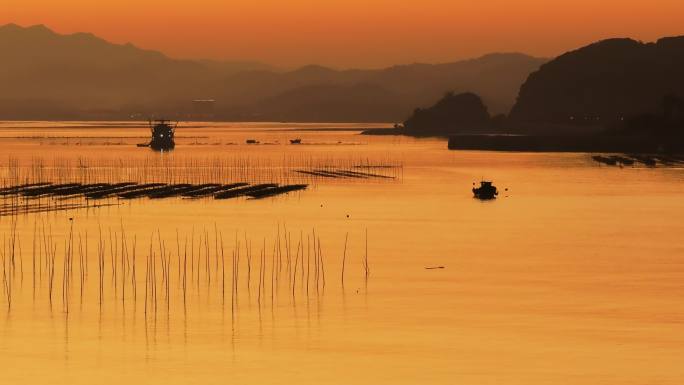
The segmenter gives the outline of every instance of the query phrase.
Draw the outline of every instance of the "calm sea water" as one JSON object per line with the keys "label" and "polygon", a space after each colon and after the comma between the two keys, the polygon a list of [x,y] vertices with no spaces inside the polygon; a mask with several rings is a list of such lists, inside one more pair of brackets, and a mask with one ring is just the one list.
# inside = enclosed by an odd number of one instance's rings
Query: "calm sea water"
{"label": "calm sea water", "polygon": [[[175,168],[174,177],[199,173],[206,179],[234,176],[286,180],[297,168],[308,166],[392,166],[392,179],[311,180],[307,191],[263,200],[136,200],[100,208],[0,217],[3,267],[0,330],[1,384],[31,383],[288,384],[681,384],[684,380],[684,305],[684,170],[676,168],[601,168],[586,154],[539,154],[447,151],[445,140],[360,136],[357,131],[369,125],[297,124],[184,124],[177,133],[179,145],[172,154],[159,154],[134,146],[147,136],[147,129],[122,124],[0,122],[3,176],[41,166],[45,175],[63,179],[99,174],[80,170],[119,163],[136,170],[126,175],[144,178]],[[482,179],[492,179],[502,192],[498,200],[484,203],[472,199],[471,185]],[[210,174],[212,164],[250,169],[247,173]],[[105,167],[97,171],[110,179],[119,174]],[[292,138],[303,138],[302,146],[288,145]],[[258,139],[261,145],[244,145],[249,138]],[[54,262],[45,249],[53,249]]]}

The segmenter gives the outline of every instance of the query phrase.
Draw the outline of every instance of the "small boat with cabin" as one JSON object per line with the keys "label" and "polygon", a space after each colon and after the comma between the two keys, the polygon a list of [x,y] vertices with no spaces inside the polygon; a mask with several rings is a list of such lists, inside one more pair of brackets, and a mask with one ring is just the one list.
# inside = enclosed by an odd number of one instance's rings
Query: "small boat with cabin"
{"label": "small boat with cabin", "polygon": [[156,151],[169,151],[175,149],[175,142],[174,137],[176,128],[178,123],[171,125],[170,121],[166,120],[157,120],[153,122],[150,120],[151,140],[148,146]]}
{"label": "small boat with cabin", "polygon": [[482,200],[488,200],[495,199],[498,194],[497,188],[493,185],[491,181],[480,181],[480,187],[475,187],[472,189],[475,198]]}

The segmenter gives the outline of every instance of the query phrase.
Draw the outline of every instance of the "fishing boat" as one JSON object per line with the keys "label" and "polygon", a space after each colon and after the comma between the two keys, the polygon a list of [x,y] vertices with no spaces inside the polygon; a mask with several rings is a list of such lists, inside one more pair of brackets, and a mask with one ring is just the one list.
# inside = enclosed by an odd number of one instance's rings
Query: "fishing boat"
{"label": "fishing boat", "polygon": [[498,194],[497,188],[493,185],[491,181],[480,181],[480,187],[475,187],[472,189],[475,198],[482,200],[488,200],[495,199]]}
{"label": "fishing boat", "polygon": [[170,121],[166,120],[158,120],[154,121],[150,121],[149,124],[151,132],[151,141],[146,145],[141,143],[137,146],[142,147],[147,146],[156,151],[169,151],[175,148],[175,143],[174,139],[175,131],[178,123],[171,125]]}

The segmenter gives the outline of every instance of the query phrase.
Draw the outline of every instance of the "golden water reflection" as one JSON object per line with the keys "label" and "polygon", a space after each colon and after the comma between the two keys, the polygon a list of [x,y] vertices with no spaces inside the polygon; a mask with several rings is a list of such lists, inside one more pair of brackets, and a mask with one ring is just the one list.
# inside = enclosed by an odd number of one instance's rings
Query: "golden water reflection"
{"label": "golden water reflection", "polygon": [[[11,309],[2,295],[0,325],[0,356],[3,361],[3,383],[165,383],[438,384],[529,384],[682,383],[684,374],[680,361],[684,351],[684,307],[680,304],[684,289],[684,223],[684,174],[680,168],[608,168],[595,165],[588,154],[542,154],[447,151],[444,140],[359,136],[354,129],[329,131],[283,131],[278,127],[196,127],[193,136],[208,137],[207,141],[240,142],[249,136],[282,143],[267,146],[180,144],[171,157],[200,159],[245,156],[259,163],[284,158],[392,161],[401,165],[401,178],[393,182],[317,181],[311,190],[265,200],[135,200],[116,206],[26,215],[0,218],[7,266],[14,223],[22,260],[13,272]],[[112,159],[156,156],[130,145],[41,144],[35,139],[19,139],[4,122],[2,146],[19,162],[31,162],[39,147],[43,159]],[[32,269],[34,229],[45,224],[56,246],[54,296],[50,306],[43,269],[34,294]],[[300,268],[292,295],[293,258],[298,243],[312,245],[313,231],[320,240],[326,287],[322,288],[322,272],[316,291],[313,251],[309,252],[309,280],[302,279]],[[81,300],[79,247],[74,245],[67,314],[62,298],[62,277],[71,227],[75,245],[88,234],[88,275]],[[471,197],[470,186],[484,177],[506,191],[494,202],[478,202]],[[187,274],[184,298],[178,259],[194,235],[194,273]],[[147,257],[153,253],[156,259],[157,311],[152,311],[146,276]],[[83,128],[59,128],[41,122],[49,128],[20,129],[65,136],[87,136]],[[99,297],[98,248],[100,228],[105,236],[103,302]],[[232,264],[236,232],[241,247],[237,296],[233,295]],[[145,130],[122,134],[119,128],[86,128],[89,136],[144,136]],[[115,289],[112,273],[112,253],[121,264],[123,232],[129,252],[123,269],[118,266]],[[134,239],[136,244],[136,295],[133,299],[130,264]],[[245,238],[252,244],[252,275],[248,289]],[[317,144],[294,146],[283,143],[294,134]],[[284,235],[290,232],[290,270],[288,274]],[[168,303],[162,280],[163,271],[169,271]],[[345,285],[341,283],[342,260],[346,254]],[[223,234],[223,260],[215,244]],[[282,259],[272,257],[279,238]],[[265,253],[264,274],[259,275],[262,249]],[[370,272],[366,281],[365,255]]]}

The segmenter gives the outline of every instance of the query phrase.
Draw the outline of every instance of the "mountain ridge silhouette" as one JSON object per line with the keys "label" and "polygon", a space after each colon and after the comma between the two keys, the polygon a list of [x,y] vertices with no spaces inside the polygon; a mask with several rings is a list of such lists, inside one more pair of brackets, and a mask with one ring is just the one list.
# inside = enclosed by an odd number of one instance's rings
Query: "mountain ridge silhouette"
{"label": "mountain ridge silhouette", "polygon": [[606,39],[568,52],[544,64],[523,83],[517,100],[510,114],[511,120],[519,122],[534,122],[564,124],[595,124],[604,126],[642,114],[661,114],[663,97],[669,94],[684,96],[684,42],[684,36],[673,36],[646,43],[627,38]]}
{"label": "mountain ridge silhouette", "polygon": [[[259,63],[221,62],[209,60],[174,59],[154,50],[141,49],[132,44],[113,44],[90,33],[58,34],[43,25],[28,27],[9,24],[0,27],[0,51],[5,59],[0,64],[0,119],[119,119],[131,116],[164,115],[173,118],[192,117],[192,99],[216,99],[213,118],[219,120],[239,120],[253,118],[272,120],[283,116],[290,120],[306,119],[307,114],[330,119],[341,117],[341,111],[360,111],[357,100],[364,100],[364,87],[373,86],[372,90],[389,98],[381,108],[353,114],[356,118],[368,121],[403,121],[416,105],[428,105],[437,100],[448,90],[478,92],[493,112],[505,112],[513,105],[519,87],[527,76],[547,60],[520,54],[493,54],[474,59],[438,64],[408,64],[379,69],[334,69],[317,65],[310,65],[287,71]],[[324,99],[335,100],[325,92],[340,93],[339,108],[329,105],[314,115],[303,110],[316,92]],[[302,100],[288,100],[292,111],[285,111],[272,104],[285,95],[302,96]]]}

